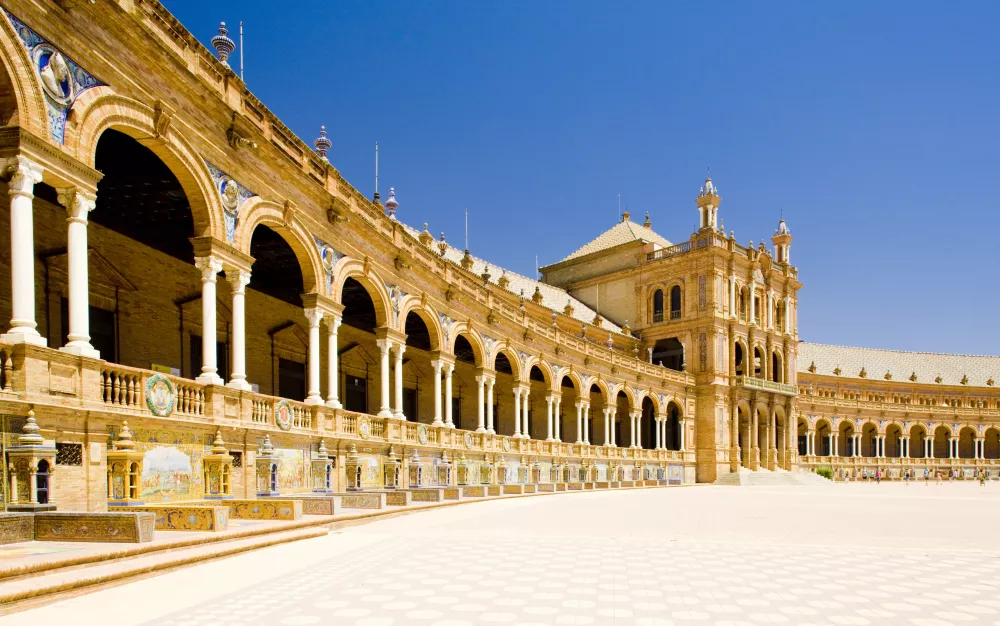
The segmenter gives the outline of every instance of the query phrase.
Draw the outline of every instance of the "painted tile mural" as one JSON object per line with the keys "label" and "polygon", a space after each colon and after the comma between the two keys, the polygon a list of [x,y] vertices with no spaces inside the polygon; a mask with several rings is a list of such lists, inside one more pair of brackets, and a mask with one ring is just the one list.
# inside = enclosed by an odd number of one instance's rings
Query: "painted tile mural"
{"label": "painted tile mural", "polygon": [[[203,498],[205,492],[201,461],[204,455],[210,454],[212,436],[164,429],[134,428],[132,431],[137,450],[144,453],[141,498],[150,503],[197,499]],[[109,426],[109,447],[121,429],[117,426]]]}

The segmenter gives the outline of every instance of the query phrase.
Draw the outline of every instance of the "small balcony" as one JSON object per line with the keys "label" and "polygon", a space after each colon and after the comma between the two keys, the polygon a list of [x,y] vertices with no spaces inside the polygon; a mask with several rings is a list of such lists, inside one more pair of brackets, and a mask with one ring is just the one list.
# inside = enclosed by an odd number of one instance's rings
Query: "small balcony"
{"label": "small balcony", "polygon": [[747,376],[737,376],[737,386],[780,394],[790,396],[796,396],[798,392],[797,386],[788,384],[774,382]]}

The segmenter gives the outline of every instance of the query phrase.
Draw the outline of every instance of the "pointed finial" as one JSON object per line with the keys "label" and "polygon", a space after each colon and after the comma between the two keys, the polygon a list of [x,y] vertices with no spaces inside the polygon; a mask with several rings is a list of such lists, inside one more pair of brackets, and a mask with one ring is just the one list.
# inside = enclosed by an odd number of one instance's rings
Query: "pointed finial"
{"label": "pointed finial", "polygon": [[438,245],[439,252],[442,257],[445,255],[448,248],[448,245],[445,238],[445,234],[443,231],[440,233],[440,237]]}
{"label": "pointed finial", "polygon": [[228,31],[224,22],[220,22],[220,26],[218,31],[218,35],[212,38],[211,43],[217,52],[220,62],[227,67],[229,67],[227,60],[229,56],[235,49],[235,44],[233,40],[227,36]]}
{"label": "pointed finial", "polygon": [[273,446],[268,433],[265,436],[261,449],[260,456],[273,456],[274,452]]}
{"label": "pointed finial", "polygon": [[221,435],[221,429],[218,429],[215,436],[211,450],[212,454],[219,455],[224,455],[228,453]]}
{"label": "pointed finial", "polygon": [[647,210],[645,213],[645,220],[643,224],[644,228],[650,228],[651,226],[650,218],[649,213]]}
{"label": "pointed finial", "polygon": [[390,187],[389,194],[385,206],[388,212],[390,219],[396,220],[395,213],[398,203],[395,198],[394,187]]}
{"label": "pointed finial", "polygon": [[115,449],[117,450],[132,451],[135,447],[135,443],[133,439],[133,436],[128,426],[127,421],[123,421],[122,426],[114,445]]}
{"label": "pointed finial", "polygon": [[328,450],[325,444],[325,440],[321,439],[318,451],[318,458],[324,460],[329,459],[329,455]]}
{"label": "pointed finial", "polygon": [[332,145],[332,143],[327,137],[327,133],[324,125],[321,126],[319,137],[314,140],[314,144],[317,153],[323,161],[327,161],[327,155],[328,151]]}
{"label": "pointed finial", "polygon": [[35,415],[33,410],[29,410],[26,422],[22,428],[22,434],[18,440],[18,446],[42,446],[44,443],[44,439],[39,433],[40,428],[38,426],[35,419]]}
{"label": "pointed finial", "polygon": [[395,451],[394,446],[390,448],[389,455],[389,459],[392,461],[396,461],[398,457],[397,456]]}

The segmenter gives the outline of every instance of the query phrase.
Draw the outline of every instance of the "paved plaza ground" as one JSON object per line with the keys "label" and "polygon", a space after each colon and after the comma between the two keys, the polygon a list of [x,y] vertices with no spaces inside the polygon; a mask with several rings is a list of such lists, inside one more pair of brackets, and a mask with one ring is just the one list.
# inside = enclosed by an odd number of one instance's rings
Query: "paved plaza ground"
{"label": "paved plaza ground", "polygon": [[328,624],[360,626],[514,624],[680,625],[693,624],[901,624],[905,625],[1000,624],[1000,484],[960,483],[923,486],[884,483],[771,488],[697,487],[575,493],[482,502],[418,513],[334,531],[328,536],[269,548],[152,577],[1,618],[0,625],[26,624],[287,625]]}

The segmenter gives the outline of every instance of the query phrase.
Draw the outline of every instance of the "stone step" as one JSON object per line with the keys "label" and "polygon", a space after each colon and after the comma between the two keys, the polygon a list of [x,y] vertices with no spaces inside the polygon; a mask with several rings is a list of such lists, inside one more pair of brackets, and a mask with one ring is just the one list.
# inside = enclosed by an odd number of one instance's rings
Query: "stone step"
{"label": "stone step", "polygon": [[47,600],[51,594],[71,591],[86,590],[99,585],[104,585],[128,578],[152,574],[162,570],[249,551],[283,543],[324,536],[329,532],[326,527],[306,527],[230,540],[159,551],[126,559],[106,561],[6,580],[0,587],[0,616],[22,610],[32,603]]}

